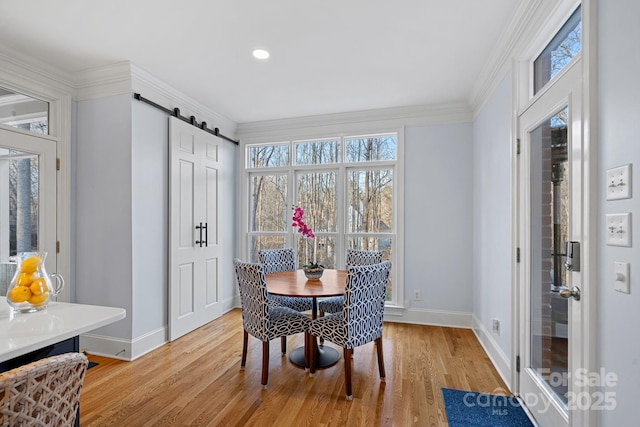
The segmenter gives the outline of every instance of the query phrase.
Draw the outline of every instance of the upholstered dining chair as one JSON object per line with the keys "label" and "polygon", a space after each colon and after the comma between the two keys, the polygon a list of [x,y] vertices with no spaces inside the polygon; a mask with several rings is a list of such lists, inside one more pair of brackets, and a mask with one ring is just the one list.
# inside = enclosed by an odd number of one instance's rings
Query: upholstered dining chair
{"label": "upholstered dining chair", "polygon": [[[346,265],[347,267],[357,265],[367,265],[378,264],[382,262],[382,252],[378,251],[369,251],[365,250],[347,249]],[[336,313],[342,311],[344,303],[344,296],[336,296],[322,299],[318,303],[319,317],[322,317],[326,313]]]}
{"label": "upholstered dining chair", "polygon": [[[378,264],[359,266],[350,266],[347,270],[347,277],[345,287],[344,304],[341,312],[330,314],[311,321],[309,329],[311,336],[307,342],[314,343],[317,336],[343,347],[344,355],[346,398],[352,401],[352,383],[351,378],[352,352],[355,347],[374,341],[376,345],[379,373],[381,380],[385,381],[385,373],[382,342],[383,319],[386,291],[391,262],[387,261]],[[310,374],[314,376],[316,369],[316,352],[312,350],[309,352],[310,360]]]}
{"label": "upholstered dining chair", "polygon": [[[247,355],[248,335],[252,335],[262,341],[262,383],[263,389],[267,389],[269,357],[269,341],[276,338],[301,333],[305,333],[305,353],[309,348],[307,341],[309,337],[307,332],[311,319],[307,316],[293,309],[272,304],[271,296],[267,291],[263,264],[242,262],[236,258],[234,264],[240,292],[244,333],[241,366],[241,370],[245,369]],[[305,354],[305,360],[309,360],[309,356]]]}
{"label": "upholstered dining chair", "polygon": [[[291,248],[282,248],[280,249],[263,249],[258,251],[259,262],[265,265],[265,274],[287,271],[293,271],[297,269],[294,250]],[[312,310],[313,302],[312,298],[306,298],[271,295],[271,301],[280,306],[288,307],[301,312]],[[281,337],[281,349],[282,355],[286,355],[286,337]]]}
{"label": "upholstered dining chair", "polygon": [[88,358],[83,353],[68,353],[61,355],[53,356],[36,361],[0,374],[0,426],[74,426],[79,406],[80,394],[88,364]]}

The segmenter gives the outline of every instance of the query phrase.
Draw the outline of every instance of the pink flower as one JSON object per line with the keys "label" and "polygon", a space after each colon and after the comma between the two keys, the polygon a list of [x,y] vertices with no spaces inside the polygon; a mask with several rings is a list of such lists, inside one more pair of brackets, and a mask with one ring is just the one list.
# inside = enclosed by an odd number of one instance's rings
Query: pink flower
{"label": "pink flower", "polygon": [[292,219],[292,226],[298,228],[298,232],[302,234],[305,237],[310,238],[314,238],[315,236],[311,228],[306,225],[303,220],[304,210],[299,207],[295,207]]}

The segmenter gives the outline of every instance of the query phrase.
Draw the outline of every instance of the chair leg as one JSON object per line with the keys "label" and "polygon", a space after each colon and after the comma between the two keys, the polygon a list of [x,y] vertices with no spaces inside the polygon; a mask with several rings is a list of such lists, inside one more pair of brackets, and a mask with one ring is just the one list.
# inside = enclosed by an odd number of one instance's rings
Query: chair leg
{"label": "chair leg", "polygon": [[248,340],[248,334],[246,330],[244,330],[243,337],[243,346],[241,364],[241,370],[244,370],[246,365],[247,352]]}
{"label": "chair leg", "polygon": [[263,341],[263,346],[262,344],[263,349],[262,368],[262,387],[263,389],[267,389],[268,376],[269,356],[269,341]]}
{"label": "chair leg", "polygon": [[383,352],[382,337],[380,337],[376,339],[376,343],[378,362],[379,372],[381,381],[385,382],[386,379],[384,363]]}
{"label": "chair leg", "polygon": [[352,349],[344,348],[344,355],[345,377],[346,395],[346,399],[350,401],[353,399],[352,392],[352,371],[351,367],[352,361],[351,362],[352,353]]}
{"label": "chair leg", "polygon": [[281,350],[282,356],[285,356],[286,354],[286,350],[287,344],[286,340],[287,338],[288,337],[284,336],[282,337],[281,338]]}

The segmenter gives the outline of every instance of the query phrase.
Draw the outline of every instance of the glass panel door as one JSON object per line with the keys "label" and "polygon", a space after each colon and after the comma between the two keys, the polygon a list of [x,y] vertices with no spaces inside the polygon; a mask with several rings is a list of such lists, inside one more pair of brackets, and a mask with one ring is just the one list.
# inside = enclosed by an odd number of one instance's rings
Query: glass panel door
{"label": "glass panel door", "polygon": [[575,396],[581,389],[574,373],[584,368],[582,357],[584,353],[583,306],[579,291],[583,284],[584,262],[582,270],[578,269],[579,254],[575,267],[567,272],[565,242],[584,242],[585,238],[582,227],[583,209],[583,169],[580,61],[576,61],[541,97],[520,114],[519,123],[521,147],[518,169],[518,240],[522,255],[517,267],[519,286],[519,354],[521,362],[518,378],[520,396],[539,425],[568,426],[576,411],[571,411],[571,396]]}
{"label": "glass panel door", "polygon": [[530,367],[555,397],[567,405],[567,384],[561,378],[566,378],[568,370],[567,349],[568,328],[567,324],[568,300],[559,296],[559,292],[567,283],[567,272],[564,266],[564,249],[569,230],[569,209],[568,190],[569,186],[567,124],[568,108],[564,108],[530,132],[531,150],[531,219],[531,234],[532,238],[530,280],[530,302],[531,318],[530,329]]}
{"label": "glass panel door", "polygon": [[11,258],[19,252],[36,251],[48,252],[46,269],[51,272],[56,272],[55,234],[56,222],[56,209],[55,142],[26,134],[0,129],[0,295],[6,295],[7,288],[15,270],[15,265]]}

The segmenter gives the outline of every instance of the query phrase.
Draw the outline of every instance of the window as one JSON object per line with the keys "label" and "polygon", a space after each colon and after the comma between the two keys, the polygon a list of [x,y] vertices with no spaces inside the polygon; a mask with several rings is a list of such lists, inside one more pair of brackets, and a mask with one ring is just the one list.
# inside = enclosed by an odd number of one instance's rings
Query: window
{"label": "window", "polygon": [[40,134],[48,134],[49,103],[0,87],[0,124],[9,126]]}
{"label": "window", "polygon": [[538,93],[540,89],[570,63],[573,58],[581,51],[582,43],[581,7],[578,7],[534,62],[534,94]]}
{"label": "window", "polygon": [[[251,144],[246,146],[246,171],[248,178],[248,222],[247,239],[249,258],[257,261],[259,249],[289,247],[296,248],[298,265],[317,262],[328,268],[345,268],[346,249],[381,250],[385,260],[391,260],[396,268],[394,247],[398,244],[396,220],[398,184],[395,178],[398,160],[398,134],[389,134],[336,137],[265,144]],[[304,238],[291,227],[293,206],[304,208],[304,220],[317,236],[312,239]],[[390,283],[387,300],[397,304],[397,294]]]}

